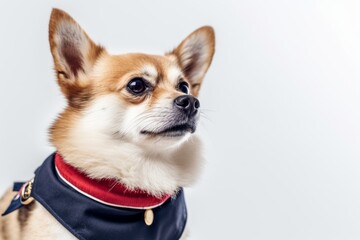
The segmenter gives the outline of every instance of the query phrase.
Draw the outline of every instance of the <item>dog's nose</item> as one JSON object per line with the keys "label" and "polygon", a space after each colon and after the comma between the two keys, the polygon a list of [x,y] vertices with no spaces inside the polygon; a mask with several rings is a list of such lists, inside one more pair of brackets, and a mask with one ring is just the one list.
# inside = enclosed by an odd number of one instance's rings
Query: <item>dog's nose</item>
{"label": "dog's nose", "polygon": [[200,106],[200,103],[198,99],[190,95],[184,95],[177,97],[174,101],[174,105],[180,110],[181,110],[186,114],[191,117],[195,115],[197,112]]}

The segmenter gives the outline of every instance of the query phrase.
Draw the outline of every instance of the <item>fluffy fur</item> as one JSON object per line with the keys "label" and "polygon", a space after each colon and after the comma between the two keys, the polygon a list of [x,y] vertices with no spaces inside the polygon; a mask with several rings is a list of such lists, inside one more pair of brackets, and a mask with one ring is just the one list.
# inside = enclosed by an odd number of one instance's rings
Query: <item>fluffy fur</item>
{"label": "fluffy fur", "polygon": [[[131,189],[139,188],[155,196],[174,193],[181,187],[188,186],[196,180],[202,162],[200,141],[190,130],[177,135],[157,134],[175,125],[184,123],[189,120],[174,110],[174,99],[185,94],[177,89],[180,82],[188,83],[192,96],[198,96],[202,81],[210,65],[214,52],[214,30],[207,26],[200,28],[192,33],[174,50],[164,55],[133,54],[111,55],[101,46],[95,44],[78,24],[66,13],[55,8],[51,15],[49,27],[49,39],[58,83],[69,104],[58,117],[50,129],[50,141],[68,163],[95,179],[106,178],[114,178]],[[51,216],[41,205],[34,203],[29,206],[0,219],[0,239],[72,239],[71,235],[58,223]],[[127,87],[130,81],[136,77],[146,80],[149,86],[145,95],[133,95]],[[9,191],[0,202],[0,211],[4,210],[14,193]],[[198,113],[192,120],[195,126],[199,117]],[[18,217],[25,212],[25,217]]]}

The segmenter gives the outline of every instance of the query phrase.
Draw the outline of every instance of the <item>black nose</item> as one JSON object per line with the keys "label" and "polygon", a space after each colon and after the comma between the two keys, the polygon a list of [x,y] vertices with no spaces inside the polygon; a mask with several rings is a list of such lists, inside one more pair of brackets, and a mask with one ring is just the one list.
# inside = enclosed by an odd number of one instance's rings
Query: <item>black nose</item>
{"label": "black nose", "polygon": [[200,107],[200,103],[198,99],[190,95],[184,95],[177,97],[174,101],[174,105],[180,110],[181,110],[186,114],[191,117],[195,115],[196,115],[197,112],[199,107]]}

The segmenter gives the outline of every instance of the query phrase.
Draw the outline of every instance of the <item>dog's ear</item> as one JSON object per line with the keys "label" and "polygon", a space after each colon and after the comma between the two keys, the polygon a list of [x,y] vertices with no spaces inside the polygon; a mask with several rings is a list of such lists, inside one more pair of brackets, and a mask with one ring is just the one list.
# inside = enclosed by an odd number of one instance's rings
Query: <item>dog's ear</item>
{"label": "dog's ear", "polygon": [[201,85],[203,79],[211,63],[214,54],[215,48],[215,36],[213,28],[209,26],[205,26],[198,29],[193,32],[186,38],[180,44],[180,45],[171,52],[170,55],[175,55],[185,76],[191,83],[192,94],[196,96],[198,95]]}
{"label": "dog's ear", "polygon": [[49,39],[51,50],[55,65],[55,69],[60,86],[67,97],[70,94],[68,88],[71,86],[78,87],[85,82],[79,83],[80,79],[83,81],[91,70],[97,59],[104,50],[101,46],[96,45],[74,19],[65,12],[58,9],[53,9],[51,15],[49,25]]}

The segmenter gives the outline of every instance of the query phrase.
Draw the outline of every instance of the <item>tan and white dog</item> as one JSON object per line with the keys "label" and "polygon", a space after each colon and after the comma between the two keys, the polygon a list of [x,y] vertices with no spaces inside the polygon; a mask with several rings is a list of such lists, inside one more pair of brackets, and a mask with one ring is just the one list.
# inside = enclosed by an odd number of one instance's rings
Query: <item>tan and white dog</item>
{"label": "tan and white dog", "polygon": [[[90,179],[115,179],[130,190],[139,189],[154,197],[160,197],[165,194],[174,195],[180,188],[191,185],[196,179],[202,163],[201,143],[194,133],[199,119],[200,104],[197,98],[204,77],[211,63],[214,52],[215,41],[213,28],[207,26],[201,27],[192,33],[172,51],[163,55],[152,55],[137,53],[118,55],[110,55],[105,48],[94,43],[80,26],[66,13],[58,9],[53,9],[49,25],[49,40],[59,86],[67,101],[67,106],[50,128],[50,141],[68,164],[87,175]],[[75,237],[61,224],[38,202],[34,202],[0,218],[0,239],[74,239]],[[0,202],[0,211],[4,212],[16,192],[8,191]]]}

